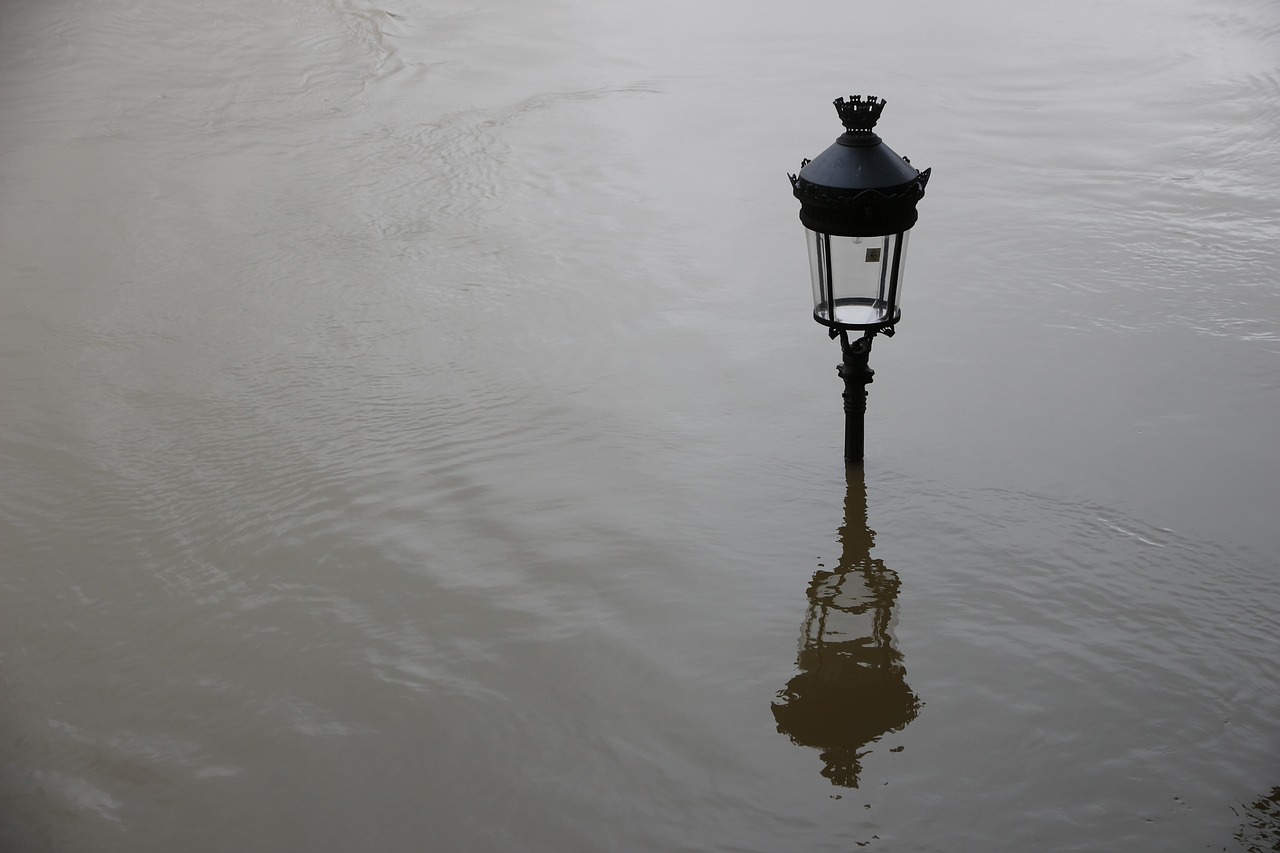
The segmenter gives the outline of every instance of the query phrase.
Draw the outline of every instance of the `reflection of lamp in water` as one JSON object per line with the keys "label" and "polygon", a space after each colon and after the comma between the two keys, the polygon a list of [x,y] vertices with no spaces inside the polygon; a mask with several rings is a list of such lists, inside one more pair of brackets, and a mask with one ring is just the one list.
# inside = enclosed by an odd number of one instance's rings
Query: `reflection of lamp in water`
{"label": "reflection of lamp in water", "polygon": [[1280,786],[1275,786],[1268,794],[1244,809],[1245,825],[1235,833],[1235,838],[1247,853],[1258,853],[1280,850]]}
{"label": "reflection of lamp in water", "polygon": [[842,555],[835,571],[818,570],[808,589],[809,602],[798,660],[799,673],[778,693],[772,709],[779,729],[799,745],[818,748],[825,767],[821,774],[842,787],[857,787],[863,748],[886,733],[902,729],[917,716],[920,701],[907,685],[900,654],[893,646],[889,630],[900,579],[880,561],[870,556],[875,534],[867,527],[867,497],[861,466],[848,466],[845,523],[840,532]]}

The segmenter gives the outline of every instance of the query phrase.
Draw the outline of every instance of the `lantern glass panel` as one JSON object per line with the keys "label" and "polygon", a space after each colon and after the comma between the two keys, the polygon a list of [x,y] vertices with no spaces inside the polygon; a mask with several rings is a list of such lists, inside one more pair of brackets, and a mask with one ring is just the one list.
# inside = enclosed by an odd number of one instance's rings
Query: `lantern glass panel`
{"label": "lantern glass panel", "polygon": [[806,229],[814,297],[814,317],[820,323],[839,328],[865,329],[882,327],[897,322],[905,269],[905,255],[910,230],[891,235],[866,237],[835,236]]}

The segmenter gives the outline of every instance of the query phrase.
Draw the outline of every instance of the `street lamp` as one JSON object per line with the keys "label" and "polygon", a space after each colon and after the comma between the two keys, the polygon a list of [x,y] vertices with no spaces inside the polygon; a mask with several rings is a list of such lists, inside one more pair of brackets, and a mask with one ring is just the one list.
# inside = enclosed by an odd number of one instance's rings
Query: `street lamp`
{"label": "street lamp", "polygon": [[915,205],[923,195],[932,170],[918,171],[888,147],[873,130],[886,102],[874,96],[852,96],[833,101],[846,132],[814,160],[803,160],[799,175],[789,175],[795,196],[801,203],[799,218],[806,228],[814,301],[813,319],[828,328],[831,337],[840,339],[844,359],[837,372],[845,380],[844,405],[846,416],[845,457],[848,462],[863,459],[863,423],[866,405],[866,387],[875,375],[868,365],[872,341],[876,334],[892,335],[901,316],[900,303],[909,233],[918,216]]}

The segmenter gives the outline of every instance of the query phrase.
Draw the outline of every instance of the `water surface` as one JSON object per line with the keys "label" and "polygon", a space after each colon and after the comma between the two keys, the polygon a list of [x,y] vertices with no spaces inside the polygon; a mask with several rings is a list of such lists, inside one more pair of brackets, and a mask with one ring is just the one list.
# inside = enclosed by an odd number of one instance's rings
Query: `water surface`
{"label": "water surface", "polygon": [[[1280,506],[1280,305],[1274,188],[1280,178],[1280,10],[1261,0],[895,6],[634,3],[285,0],[212,4],[12,0],[0,10],[0,761],[0,839],[12,850],[1076,850],[1267,849],[1265,817],[1280,777],[1275,507]],[[843,469],[838,350],[811,319],[803,238],[785,175],[839,133],[831,98],[861,91],[889,99],[880,130],[894,149],[935,170],[914,237],[900,334],[875,342],[865,471]],[[789,689],[826,728],[787,721]],[[857,681],[873,662],[888,688]]]}

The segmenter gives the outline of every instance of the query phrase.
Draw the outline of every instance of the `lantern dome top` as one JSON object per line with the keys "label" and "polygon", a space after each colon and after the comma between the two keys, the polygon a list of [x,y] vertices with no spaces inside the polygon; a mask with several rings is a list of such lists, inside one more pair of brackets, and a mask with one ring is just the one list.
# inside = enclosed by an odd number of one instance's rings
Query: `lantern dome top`
{"label": "lantern dome top", "polygon": [[838,98],[833,102],[846,132],[813,160],[803,160],[799,175],[790,175],[795,197],[801,202],[800,219],[811,230],[842,236],[872,236],[890,234],[910,229],[917,219],[916,203],[923,197],[931,170],[921,172],[887,146],[873,130],[886,104],[885,100],[870,95]]}

